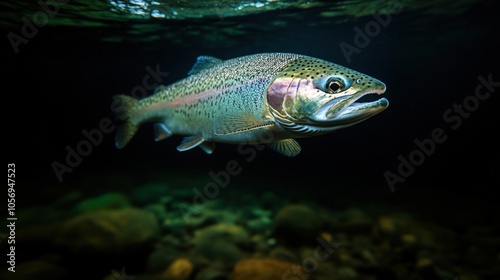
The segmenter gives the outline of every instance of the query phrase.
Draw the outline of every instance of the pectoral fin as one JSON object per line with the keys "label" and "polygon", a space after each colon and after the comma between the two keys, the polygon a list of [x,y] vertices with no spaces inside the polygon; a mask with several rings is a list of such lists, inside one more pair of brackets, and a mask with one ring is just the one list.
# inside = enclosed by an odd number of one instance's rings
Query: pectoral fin
{"label": "pectoral fin", "polygon": [[301,151],[301,148],[299,144],[295,140],[291,139],[286,139],[282,140],[274,141],[268,144],[269,147],[273,150],[286,156],[291,157],[297,156]]}
{"label": "pectoral fin", "polygon": [[246,115],[230,116],[222,118],[216,121],[214,127],[215,134],[222,135],[244,132],[255,129],[272,126],[274,123],[270,121],[266,121],[260,120],[256,117],[248,114]]}
{"label": "pectoral fin", "polygon": [[203,137],[199,136],[187,136],[185,137],[184,137],[181,143],[177,148],[178,151],[185,151],[193,148],[203,143],[204,139]]}

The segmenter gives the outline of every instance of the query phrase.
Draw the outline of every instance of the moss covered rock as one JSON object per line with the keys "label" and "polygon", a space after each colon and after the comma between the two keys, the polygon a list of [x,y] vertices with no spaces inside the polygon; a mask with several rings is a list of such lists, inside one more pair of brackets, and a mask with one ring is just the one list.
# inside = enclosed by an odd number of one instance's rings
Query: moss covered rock
{"label": "moss covered rock", "polygon": [[273,259],[261,258],[263,259],[253,258],[251,259],[246,259],[241,261],[236,264],[233,272],[232,279],[235,280],[253,280],[257,279],[262,280],[289,279],[293,279],[293,267],[299,266],[299,264],[283,261]]}
{"label": "moss covered rock", "polygon": [[83,214],[64,222],[60,229],[60,233],[55,238],[54,243],[59,246],[67,248],[76,253],[109,253],[113,254],[128,253],[133,253],[135,250],[142,249],[150,244],[159,237],[159,227],[154,215],[145,211],[137,209],[130,208],[121,210],[106,210]]}
{"label": "moss covered rock", "polygon": [[185,258],[178,258],[170,264],[170,266],[162,273],[157,277],[157,279],[162,280],[184,280],[189,279],[191,275],[193,272],[193,265],[190,260],[189,260]]}
{"label": "moss covered rock", "polygon": [[279,239],[291,245],[311,244],[316,242],[316,239],[320,234],[322,227],[322,221],[320,215],[307,206],[299,204],[293,204],[285,207],[280,210],[275,217],[274,222],[274,230],[273,232],[277,239]]}
{"label": "moss covered rock", "polygon": [[244,258],[244,254],[241,250],[249,247],[250,241],[249,235],[245,229],[237,225],[225,224],[215,224],[196,231],[194,240],[195,246],[194,253],[197,257],[201,257],[210,260],[219,260],[232,265],[236,262]]}
{"label": "moss covered rock", "polygon": [[121,193],[111,192],[113,193],[108,193],[92,198],[85,200],[75,205],[74,210],[75,214],[81,214],[93,212],[103,210],[112,210],[128,208],[130,207],[130,203],[127,197]]}

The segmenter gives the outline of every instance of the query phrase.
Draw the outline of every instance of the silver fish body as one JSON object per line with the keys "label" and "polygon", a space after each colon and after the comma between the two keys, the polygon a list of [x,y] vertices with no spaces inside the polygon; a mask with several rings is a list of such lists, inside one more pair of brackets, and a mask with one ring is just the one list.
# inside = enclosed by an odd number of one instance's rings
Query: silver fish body
{"label": "silver fish body", "polygon": [[385,92],[385,84],[374,78],[342,66],[323,60],[307,56],[289,53],[264,53],[223,60],[201,55],[186,78],[167,86],[160,86],[153,95],[140,100],[124,95],[114,96],[121,109],[117,114],[119,125],[115,145],[120,149],[128,143],[140,125],[146,122],[156,122],[155,128],[156,140],[161,140],[175,134],[186,136],[177,149],[181,152],[199,146],[208,153],[213,152],[215,142],[228,143],[265,143],[278,152],[288,156],[294,156],[300,153],[300,146],[293,138],[309,137],[326,133],[358,123],[384,110],[389,104],[385,98],[372,102],[360,103],[355,101],[367,94],[381,94]]}

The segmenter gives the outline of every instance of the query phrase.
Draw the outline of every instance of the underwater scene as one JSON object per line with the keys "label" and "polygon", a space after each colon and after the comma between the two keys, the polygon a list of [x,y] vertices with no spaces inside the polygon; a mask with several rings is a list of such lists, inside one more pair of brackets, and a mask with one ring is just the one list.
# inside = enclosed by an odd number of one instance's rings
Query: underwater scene
{"label": "underwater scene", "polygon": [[500,129],[498,113],[500,86],[498,5],[492,0],[389,0],[287,1],[87,0],[16,1],[0,1],[2,95],[7,185],[3,188],[0,221],[0,279],[95,280],[479,280],[500,279],[500,176]]}

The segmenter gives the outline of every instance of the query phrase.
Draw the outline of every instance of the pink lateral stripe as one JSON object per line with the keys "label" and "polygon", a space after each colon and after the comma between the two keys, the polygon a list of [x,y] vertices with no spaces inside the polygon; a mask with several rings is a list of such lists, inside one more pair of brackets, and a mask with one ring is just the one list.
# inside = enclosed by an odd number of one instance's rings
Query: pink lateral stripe
{"label": "pink lateral stripe", "polygon": [[146,112],[155,111],[161,110],[167,108],[173,108],[177,107],[181,105],[187,105],[196,103],[200,100],[207,99],[221,93],[213,90],[207,90],[196,94],[192,94],[176,98],[170,101],[162,101],[140,109],[135,112],[138,116]]}
{"label": "pink lateral stripe", "polygon": [[[186,105],[193,104],[201,100],[207,99],[218,95],[222,93],[222,91],[209,90],[205,90],[200,92],[196,94],[191,94],[184,96],[179,97],[174,99],[170,101],[162,101],[140,109],[135,112],[135,114],[140,115],[146,112],[151,111],[161,110],[165,108],[173,108],[177,107],[181,105]],[[238,88],[244,86],[240,84],[239,85],[235,85],[225,88],[225,91],[232,91],[232,88]],[[244,84],[253,83],[260,79],[255,77],[254,79],[249,80]]]}

